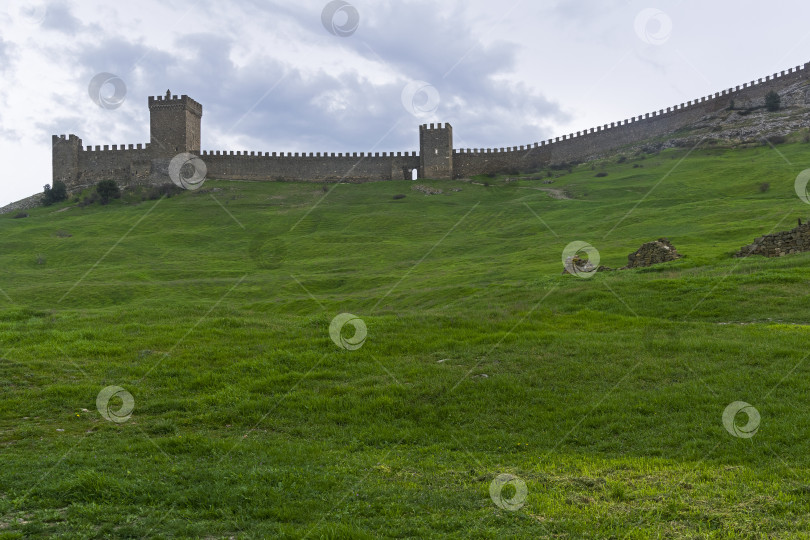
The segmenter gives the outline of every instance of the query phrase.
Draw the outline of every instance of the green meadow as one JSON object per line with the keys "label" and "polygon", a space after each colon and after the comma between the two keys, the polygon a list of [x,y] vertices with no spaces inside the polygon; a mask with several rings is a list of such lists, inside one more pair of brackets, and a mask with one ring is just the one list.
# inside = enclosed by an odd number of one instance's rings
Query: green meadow
{"label": "green meadow", "polygon": [[[0,216],[0,538],[810,538],[810,253],[777,258],[732,259],[733,252],[764,234],[791,228],[810,211],[794,192],[794,178],[810,165],[810,144],[790,143],[773,147],[676,149],[513,177],[333,185],[206,181],[202,189],[152,201],[130,193],[106,206],[63,203],[29,211],[31,217]],[[562,251],[573,241],[589,242],[607,267],[620,268],[642,243],[668,237],[684,258],[646,269],[600,272],[589,279],[563,274]],[[761,416],[754,436],[738,436],[749,418],[742,412],[724,426],[723,411],[737,400],[751,405]],[[367,338],[354,346],[352,325],[330,337],[330,322],[341,313],[355,314]],[[100,408],[98,394],[111,385],[124,389]],[[444,190],[428,196],[412,189],[417,183]],[[552,198],[548,188],[570,198]]]}

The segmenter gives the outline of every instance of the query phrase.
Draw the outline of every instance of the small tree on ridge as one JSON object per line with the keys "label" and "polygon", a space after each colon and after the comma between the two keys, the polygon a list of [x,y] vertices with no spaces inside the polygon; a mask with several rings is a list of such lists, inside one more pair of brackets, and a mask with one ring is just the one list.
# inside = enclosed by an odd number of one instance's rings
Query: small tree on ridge
{"label": "small tree on ridge", "polygon": [[778,93],[774,91],[771,91],[766,94],[765,99],[765,106],[768,111],[776,111],[780,109],[781,103],[781,98]]}
{"label": "small tree on ridge", "polygon": [[64,182],[57,180],[53,182],[53,187],[47,184],[44,187],[43,205],[49,206],[57,202],[65,201],[68,198],[67,189]]}

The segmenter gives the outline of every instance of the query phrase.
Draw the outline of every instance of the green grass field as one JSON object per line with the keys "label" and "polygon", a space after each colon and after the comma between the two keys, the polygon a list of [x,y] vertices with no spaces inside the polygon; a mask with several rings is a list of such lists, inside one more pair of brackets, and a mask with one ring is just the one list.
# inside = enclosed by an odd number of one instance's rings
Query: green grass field
{"label": "green grass field", "polygon": [[[616,163],[583,164],[546,186],[540,179],[421,182],[445,190],[431,197],[411,190],[412,182],[340,184],[327,193],[314,184],[207,181],[202,190],[160,200],[67,208],[70,202],[34,210],[26,220],[0,215],[0,538],[378,538],[810,538],[810,384],[810,253],[774,259],[730,257],[739,247],[766,233],[791,228],[810,211],[794,192],[793,179],[810,164],[810,145],[798,143],[771,148],[674,150]],[[604,266],[622,267],[631,251],[656,238],[667,236],[684,256],[682,260],[646,269],[596,274],[591,280],[562,275],[562,250],[572,241],[586,241],[599,250]],[[734,437],[723,425],[722,412],[734,401],[749,402],[761,415],[759,431],[751,438]],[[357,315],[367,326],[367,339],[357,350],[342,349],[329,336],[330,321],[341,312]],[[131,418],[120,423],[103,418],[95,401],[107,386],[120,386],[133,396]],[[556,200],[538,187],[566,190],[573,199]],[[518,477],[494,498],[502,473]],[[125,403],[118,396],[109,402],[113,412]]]}

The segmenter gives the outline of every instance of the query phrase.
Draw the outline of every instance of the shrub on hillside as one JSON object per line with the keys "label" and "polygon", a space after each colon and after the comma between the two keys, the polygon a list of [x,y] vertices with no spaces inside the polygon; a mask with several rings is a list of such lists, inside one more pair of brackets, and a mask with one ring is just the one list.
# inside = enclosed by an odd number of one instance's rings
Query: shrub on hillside
{"label": "shrub on hillside", "polygon": [[776,111],[780,109],[781,103],[781,98],[778,93],[774,91],[771,91],[766,94],[765,99],[765,106],[768,111]]}
{"label": "shrub on hillside", "polygon": [[79,207],[84,207],[96,203],[100,198],[96,191],[92,191],[84,196],[82,200],[78,204]]}
{"label": "shrub on hillside", "polygon": [[64,201],[68,198],[67,189],[64,182],[58,180],[54,181],[53,188],[48,184],[44,185],[43,199],[43,203],[46,207],[58,202]]}
{"label": "shrub on hillside", "polygon": [[156,200],[164,197],[169,198],[184,191],[183,189],[173,183],[165,183],[163,184],[151,186],[144,196],[144,200]]}
{"label": "shrub on hillside", "polygon": [[560,162],[562,163],[551,164],[549,168],[555,171],[565,170],[569,170],[569,172],[576,163],[574,162]]}
{"label": "shrub on hillside", "polygon": [[13,219],[18,219],[25,218],[29,217],[29,214],[25,212],[19,212],[13,216]]}
{"label": "shrub on hillside", "polygon": [[595,177],[599,178],[608,176],[608,173],[603,171],[602,172],[598,172],[595,176]]}
{"label": "shrub on hillside", "polygon": [[759,187],[759,191],[763,193],[768,191],[770,188],[770,183],[768,182],[762,182]]}
{"label": "shrub on hillside", "polygon": [[117,184],[114,180],[108,179],[110,180],[102,180],[96,184],[96,190],[101,200],[101,204],[107,204],[112,198],[120,198],[121,194],[120,190]]}
{"label": "shrub on hillside", "polygon": [[397,194],[393,196],[393,199],[396,200],[404,199],[407,196],[403,194]]}

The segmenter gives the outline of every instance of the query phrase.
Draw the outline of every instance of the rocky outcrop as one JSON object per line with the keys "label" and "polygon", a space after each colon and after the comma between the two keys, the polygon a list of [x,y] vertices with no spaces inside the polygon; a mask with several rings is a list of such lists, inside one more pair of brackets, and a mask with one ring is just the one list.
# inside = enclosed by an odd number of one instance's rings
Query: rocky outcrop
{"label": "rocky outcrop", "polygon": [[[665,238],[661,238],[656,241],[645,243],[635,252],[628,256],[628,265],[618,270],[623,270],[635,268],[647,267],[656,264],[673,261],[681,258],[675,247]],[[589,260],[575,256],[567,258],[564,262],[564,267],[563,274],[582,275],[587,276],[596,272],[614,271],[614,269],[604,266],[595,267]]]}
{"label": "rocky outcrop", "polygon": [[675,247],[665,238],[661,238],[656,241],[649,242],[642,245],[636,252],[632,253],[628,256],[628,264],[625,269],[644,267],[672,261],[681,258]]}
{"label": "rocky outcrop", "polygon": [[777,257],[806,251],[810,251],[810,223],[806,223],[802,224],[800,219],[798,226],[790,230],[766,235],[758,238],[751,244],[743,247],[733,256],[735,257],[746,257],[752,255],[761,255],[767,257]]}
{"label": "rocky outcrop", "polygon": [[412,190],[420,192],[427,195],[435,195],[442,194],[443,190],[435,188],[421,184],[417,184],[411,187]]}
{"label": "rocky outcrop", "polygon": [[613,271],[613,269],[602,265],[595,267],[589,260],[581,258],[578,256],[567,257],[564,263],[564,269],[562,273],[563,275],[567,274],[576,275],[588,275],[596,272]]}

